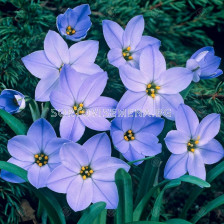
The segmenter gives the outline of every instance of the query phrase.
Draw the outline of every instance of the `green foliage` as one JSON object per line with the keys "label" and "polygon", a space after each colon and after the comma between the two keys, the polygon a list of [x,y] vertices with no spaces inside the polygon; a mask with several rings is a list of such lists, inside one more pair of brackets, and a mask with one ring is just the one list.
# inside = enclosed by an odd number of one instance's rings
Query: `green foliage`
{"label": "green foliage", "polygon": [[[34,99],[35,88],[38,80],[27,71],[22,62],[21,58],[37,50],[42,50],[44,37],[49,29],[57,31],[55,22],[57,15],[64,12],[68,7],[73,8],[78,5],[85,3],[89,3],[92,11],[91,19],[93,24],[86,38],[100,41],[100,47],[96,63],[109,73],[109,81],[103,95],[114,97],[118,101],[125,90],[119,76],[118,70],[108,63],[107,58],[108,48],[102,35],[102,20],[107,19],[117,21],[123,28],[133,16],[143,14],[145,21],[145,35],[150,35],[161,40],[162,44],[161,50],[167,61],[167,67],[178,66],[184,66],[188,58],[198,49],[206,45],[214,45],[214,37],[224,33],[224,6],[222,0],[149,0],[100,0],[88,1],[78,0],[74,1],[68,0],[37,1],[29,0],[0,0],[0,91],[6,88],[13,88]],[[152,215],[151,211],[155,202],[160,203],[167,192],[162,192],[168,182],[157,185],[162,178],[162,172],[164,164],[169,154],[163,144],[164,149],[162,155],[156,159],[149,160],[137,167],[132,164],[131,172],[133,187],[133,195],[135,202],[133,221],[138,221],[140,217],[150,221]],[[201,119],[209,113],[221,113],[222,119],[224,115],[224,80],[222,76],[217,79],[201,81],[191,87],[187,96],[185,102],[194,109]],[[6,183],[0,179],[0,223],[18,223],[18,217],[15,212],[19,207],[19,202],[26,192],[24,186]],[[30,105],[22,113],[15,115],[15,118],[23,122],[28,127],[36,118],[49,116],[48,111],[49,104],[42,105],[31,101]],[[7,141],[15,135],[13,131],[17,132],[23,125],[11,130],[0,117],[0,160],[4,161],[8,160]],[[170,214],[166,214],[166,205],[160,207],[160,221],[170,219]],[[224,145],[224,122],[222,122],[221,130],[217,139]],[[224,57],[224,52],[215,41],[215,45],[218,56]],[[93,221],[101,220],[104,224],[106,215],[105,210]],[[58,132],[58,120],[51,118],[51,122]],[[132,216],[132,203],[119,209],[128,209]],[[166,123],[165,134],[169,131],[173,124]],[[135,222],[136,223],[160,223],[151,221]],[[129,222],[131,217],[123,217]],[[130,179],[123,174],[126,179],[130,182]],[[175,223],[170,220],[166,223]],[[120,190],[124,187],[121,183]],[[74,43],[66,41],[70,45]],[[178,219],[176,223],[182,223]]]}

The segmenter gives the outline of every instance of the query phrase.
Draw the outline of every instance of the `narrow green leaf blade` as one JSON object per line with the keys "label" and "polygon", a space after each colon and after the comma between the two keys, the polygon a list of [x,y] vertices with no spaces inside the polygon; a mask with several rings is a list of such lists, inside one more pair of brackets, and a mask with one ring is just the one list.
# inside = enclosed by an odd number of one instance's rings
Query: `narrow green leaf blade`
{"label": "narrow green leaf blade", "polygon": [[97,203],[96,203],[88,207],[84,212],[82,216],[78,222],[77,224],[92,224],[99,214],[105,209],[106,205],[106,203],[104,202],[99,202]]}
{"label": "narrow green leaf blade", "polygon": [[187,221],[183,219],[177,219],[179,218],[175,219],[171,219],[166,221],[165,223],[170,224],[192,224],[192,223]]}
{"label": "narrow green leaf blade", "polygon": [[178,179],[184,182],[192,183],[193,184],[197,185],[201,187],[210,187],[210,184],[207,182],[197,177],[188,175],[185,175],[179,178]]}
{"label": "narrow green leaf blade", "polygon": [[181,181],[177,179],[175,180],[173,180],[166,184],[165,186],[158,196],[155,202],[152,210],[152,214],[151,221],[159,221],[160,214],[160,210],[162,203],[163,197],[165,190],[171,188],[179,186],[181,183]]}
{"label": "narrow green leaf blade", "polygon": [[18,119],[16,118],[12,115],[3,110],[0,109],[0,116],[9,127],[13,130],[15,134],[20,135],[24,135],[26,134],[28,129],[25,124]]}
{"label": "narrow green leaf blade", "polygon": [[164,222],[150,221],[134,221],[136,222],[131,222],[125,224],[164,224]]}
{"label": "narrow green leaf blade", "polygon": [[124,224],[124,223],[133,221],[133,201],[132,182],[131,177],[124,169],[120,169],[116,172],[115,176],[115,180],[118,190],[119,198],[119,202],[115,218],[116,224]]}
{"label": "narrow green leaf blade", "polygon": [[107,211],[105,208],[97,217],[94,221],[93,224],[106,224],[107,216]]}
{"label": "narrow green leaf blade", "polygon": [[33,121],[35,121],[40,118],[40,112],[37,102],[35,100],[31,100],[29,104],[30,112],[31,110],[31,115],[33,119]]}
{"label": "narrow green leaf blade", "polygon": [[211,201],[206,205],[201,208],[198,213],[197,212],[193,218],[192,218],[191,222],[194,224],[198,222],[201,218],[214,209],[224,204],[224,195],[222,195],[220,196],[215,199]]}

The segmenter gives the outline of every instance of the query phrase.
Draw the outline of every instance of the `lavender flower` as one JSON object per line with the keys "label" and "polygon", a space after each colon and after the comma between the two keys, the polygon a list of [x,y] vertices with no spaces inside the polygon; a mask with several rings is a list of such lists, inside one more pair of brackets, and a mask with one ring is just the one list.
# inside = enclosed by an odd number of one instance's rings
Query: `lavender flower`
{"label": "lavender flower", "polygon": [[[56,168],[60,164],[59,151],[62,145],[68,141],[63,139],[57,138],[54,130],[52,126],[45,119],[41,118],[32,124],[28,131],[27,136],[21,135],[15,137],[8,141],[8,151],[12,157],[8,161],[8,162],[16,165],[28,171],[28,179],[31,184],[37,188],[41,188],[46,186],[47,179],[52,170]],[[21,183],[25,181],[17,176],[7,171],[1,170],[1,178],[7,181],[15,183]]]}
{"label": "lavender flower", "polygon": [[94,62],[98,52],[98,41],[89,40],[80,42],[73,45],[68,49],[67,44],[59,34],[53,31],[49,31],[46,36],[44,43],[44,50],[37,51],[30,54],[22,58],[22,60],[27,69],[35,76],[41,79],[36,88],[35,95],[35,99],[38,101],[49,101],[49,97],[52,90],[58,89],[59,85],[59,75],[62,68],[65,64],[69,65],[77,71],[83,73],[90,75],[94,74],[98,72],[102,72],[102,69],[98,65],[94,64]]}
{"label": "lavender flower", "polygon": [[[111,135],[113,143],[118,151],[120,151],[127,160],[130,161],[139,160],[145,158],[145,156],[154,156],[158,154],[162,151],[162,145],[158,141],[157,137],[161,132],[163,128],[164,124],[164,120],[160,118],[147,116],[142,118],[142,115],[138,115],[133,114],[132,117],[117,117],[112,121],[111,130]],[[143,162],[143,161],[135,163],[135,166]]]}
{"label": "lavender flower", "polygon": [[6,89],[2,91],[0,97],[0,109],[4,110],[9,113],[12,114],[17,113],[24,109],[26,104],[25,101],[25,96],[21,93],[17,91],[8,89]]}
{"label": "lavender flower", "polygon": [[189,85],[192,80],[193,73],[185,68],[177,67],[166,70],[166,63],[164,57],[158,49],[154,47],[148,47],[143,50],[140,56],[140,70],[131,67],[127,65],[120,67],[120,75],[122,80],[124,84],[128,89],[121,99],[117,106],[118,110],[130,110],[140,111],[146,114],[159,116],[162,115],[172,120],[174,119],[174,115],[180,103],[183,103],[183,99],[179,93],[179,92],[183,90]]}
{"label": "lavender flower", "polygon": [[119,68],[121,65],[128,64],[134,67],[139,68],[139,56],[141,52],[145,47],[153,45],[159,48],[160,46],[160,42],[158,39],[148,36],[142,36],[144,28],[144,20],[143,16],[139,15],[132,18],[128,23],[125,30],[119,25],[115,22],[108,20],[103,20],[103,29],[104,37],[107,43],[111,50],[109,51],[108,56],[109,63]]}
{"label": "lavender flower", "polygon": [[70,207],[75,211],[79,211],[88,207],[91,203],[95,203],[101,201],[106,202],[106,209],[116,209],[118,202],[118,197],[117,188],[115,182],[115,174],[118,169],[122,168],[128,171],[129,167],[126,163],[119,159],[111,157],[111,144],[109,139],[105,132],[94,136],[85,142],[83,146],[72,142],[63,145],[60,152],[60,156],[62,164],[53,171],[49,177],[47,187],[54,191],[67,194],[67,201]]}
{"label": "lavender flower", "polygon": [[219,69],[218,68],[220,64],[221,60],[222,59],[214,55],[215,53],[213,47],[204,47],[195,52],[187,62],[186,65],[186,67],[192,71],[194,75],[193,77],[193,81],[196,82],[197,82],[201,79],[209,79],[217,77],[224,73],[223,72],[223,71]]}
{"label": "lavender flower", "polygon": [[86,126],[91,129],[99,131],[104,131],[110,129],[110,122],[106,118],[114,116],[112,109],[116,108],[117,102],[111,98],[102,96],[101,95],[106,85],[108,77],[106,72],[98,73],[87,78],[83,79],[83,74],[77,72],[69,66],[64,66],[61,73],[60,78],[60,91],[53,91],[50,96],[50,100],[53,106],[56,110],[60,112],[64,115],[60,123],[60,133],[62,137],[76,142],[81,138],[85,130]]}
{"label": "lavender flower", "polygon": [[220,127],[220,115],[214,113],[207,116],[199,123],[197,116],[192,109],[188,106],[181,104],[176,114],[175,119],[177,130],[173,130],[168,133],[165,139],[165,142],[169,150],[172,154],[169,159],[166,165],[164,173],[165,178],[170,179],[174,179],[184,175],[187,171],[190,175],[198,177],[204,180],[206,179],[206,173],[204,164],[212,164],[217,162],[224,157],[224,151],[222,145],[216,140],[213,138],[218,134]]}
{"label": "lavender flower", "polygon": [[74,41],[79,41],[87,36],[87,31],[91,28],[91,23],[89,15],[91,14],[90,8],[88,4],[83,4],[79,6],[78,6],[73,9],[68,8],[64,14],[60,14],[57,18],[57,27],[61,35],[65,36],[67,40],[68,39]]}

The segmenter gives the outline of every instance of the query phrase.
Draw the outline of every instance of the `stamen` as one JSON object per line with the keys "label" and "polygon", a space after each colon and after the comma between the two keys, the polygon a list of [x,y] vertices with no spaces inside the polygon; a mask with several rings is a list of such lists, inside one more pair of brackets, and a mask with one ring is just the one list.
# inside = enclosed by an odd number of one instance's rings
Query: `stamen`
{"label": "stamen", "polygon": [[161,87],[160,86],[156,86],[156,88],[158,91]]}
{"label": "stamen", "polygon": [[127,46],[127,51],[130,51],[131,49],[130,45],[128,48]]}
{"label": "stamen", "polygon": [[160,86],[159,86],[152,82],[152,83],[147,84],[146,89],[146,93],[154,99],[155,98],[157,93],[160,88]]}
{"label": "stamen", "polygon": [[66,34],[68,35],[72,35],[76,33],[75,29],[70,26],[69,25],[66,29]]}
{"label": "stamen", "polygon": [[128,59],[131,60],[134,58],[131,56],[129,56]]}
{"label": "stamen", "polygon": [[199,144],[199,141],[197,140],[196,139],[195,144]]}
{"label": "stamen", "polygon": [[135,139],[134,134],[132,130],[128,130],[128,131],[124,133],[124,139],[127,141],[134,140]]}
{"label": "stamen", "polygon": [[49,159],[49,158],[46,154],[42,153],[40,154],[36,154],[34,155],[35,161],[36,164],[41,167],[47,164]]}
{"label": "stamen", "polygon": [[195,149],[193,148],[189,151],[194,152],[195,152]]}
{"label": "stamen", "polygon": [[83,166],[82,168],[81,166],[80,175],[82,176],[83,180],[87,179],[89,176],[90,178],[93,173],[93,170],[88,166]]}

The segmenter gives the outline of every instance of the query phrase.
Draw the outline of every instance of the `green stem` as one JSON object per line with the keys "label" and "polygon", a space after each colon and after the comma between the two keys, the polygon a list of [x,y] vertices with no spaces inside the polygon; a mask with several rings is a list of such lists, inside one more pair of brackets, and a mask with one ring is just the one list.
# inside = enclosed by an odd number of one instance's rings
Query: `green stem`
{"label": "green stem", "polygon": [[152,157],[147,157],[143,159],[136,160],[128,162],[129,165],[131,165],[137,162],[148,160],[152,158],[154,158],[154,156]]}

